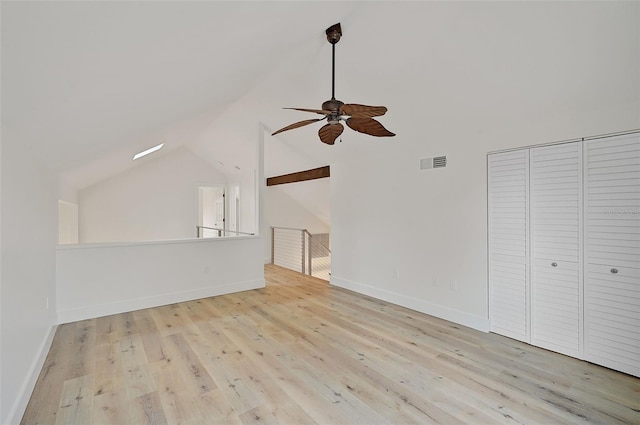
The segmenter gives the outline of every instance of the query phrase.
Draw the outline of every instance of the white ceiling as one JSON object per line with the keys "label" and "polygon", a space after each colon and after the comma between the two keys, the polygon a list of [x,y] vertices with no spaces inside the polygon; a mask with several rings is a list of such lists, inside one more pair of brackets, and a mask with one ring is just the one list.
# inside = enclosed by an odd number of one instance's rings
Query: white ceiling
{"label": "white ceiling", "polygon": [[[265,122],[287,102],[307,102],[296,106],[319,107],[330,89],[330,46],[323,38],[323,29],[338,21],[343,21],[348,29],[353,13],[366,5],[341,3],[330,7],[320,3],[298,2],[2,2],[2,125],[29,145],[42,160],[80,187],[132,165],[130,158],[135,152],[164,141],[167,151],[185,144],[217,161],[246,142],[247,133],[255,141],[259,122]],[[270,123],[275,126],[306,118],[292,113]],[[326,90],[317,94],[304,83],[317,78]]]}
{"label": "white ceiling", "polygon": [[[266,150],[271,173],[291,172],[292,162],[319,167],[340,158],[374,152],[386,144],[410,146],[462,124],[474,127],[478,109],[483,111],[483,125],[497,125],[519,111],[514,105],[526,103],[530,109],[544,111],[548,102],[592,102],[594,89],[588,74],[566,71],[586,66],[608,72],[607,62],[612,52],[603,47],[594,20],[620,19],[602,4],[578,2],[309,2],[206,2],[5,2],[1,3],[2,35],[2,125],[73,186],[80,189],[132,166],[131,155],[163,141],[167,153],[183,144],[212,163],[223,162],[229,173],[247,157],[264,125],[267,132],[313,116],[297,111],[281,110],[283,106],[317,108],[330,97],[331,48],[323,33],[328,26],[341,21],[344,35],[337,47],[336,96],[345,102],[386,105],[390,111],[380,121],[399,136],[391,139],[373,138],[345,130],[342,143],[327,147],[316,138],[320,123],[281,134]],[[630,57],[602,88],[601,102],[622,103],[635,99],[627,84],[638,76],[637,52],[615,52],[615,58]],[[566,32],[567,21],[584,21],[584,30]],[[587,46],[596,53],[572,51],[574,45]],[[552,43],[556,48],[539,50]]]}

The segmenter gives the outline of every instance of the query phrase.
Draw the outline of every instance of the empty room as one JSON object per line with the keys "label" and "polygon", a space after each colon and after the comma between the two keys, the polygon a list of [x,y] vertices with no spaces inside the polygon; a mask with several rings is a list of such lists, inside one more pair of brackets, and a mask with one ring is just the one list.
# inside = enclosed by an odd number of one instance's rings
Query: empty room
{"label": "empty room", "polygon": [[0,130],[0,425],[70,424],[640,424],[640,1],[241,1],[1,1]]}

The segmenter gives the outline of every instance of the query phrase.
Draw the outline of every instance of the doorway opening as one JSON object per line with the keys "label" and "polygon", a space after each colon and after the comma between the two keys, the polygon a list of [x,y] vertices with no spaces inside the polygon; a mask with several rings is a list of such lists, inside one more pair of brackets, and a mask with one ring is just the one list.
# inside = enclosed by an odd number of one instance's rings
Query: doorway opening
{"label": "doorway opening", "polygon": [[224,185],[214,185],[212,186],[201,186],[198,188],[199,196],[198,237],[208,238],[211,237],[221,237],[225,236],[226,228],[226,216],[225,189]]}
{"label": "doorway opening", "polygon": [[267,199],[265,205],[267,220],[271,228],[270,258],[268,262],[325,280],[329,280],[331,267],[329,198],[330,192],[330,170],[328,166],[267,178]]}
{"label": "doorway opening", "polygon": [[226,197],[225,195],[226,206],[228,210],[227,218],[227,229],[231,232],[230,236],[234,236],[239,234],[240,226],[241,209],[240,202],[240,185],[236,184],[229,186],[228,191]]}

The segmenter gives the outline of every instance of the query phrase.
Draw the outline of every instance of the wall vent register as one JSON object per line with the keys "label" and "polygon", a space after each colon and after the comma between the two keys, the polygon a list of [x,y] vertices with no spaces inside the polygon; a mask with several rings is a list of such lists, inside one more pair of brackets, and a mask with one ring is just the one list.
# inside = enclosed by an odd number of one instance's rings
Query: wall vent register
{"label": "wall vent register", "polygon": [[432,169],[437,168],[442,168],[446,167],[447,163],[447,156],[437,156],[439,157],[424,158],[420,160],[420,170]]}

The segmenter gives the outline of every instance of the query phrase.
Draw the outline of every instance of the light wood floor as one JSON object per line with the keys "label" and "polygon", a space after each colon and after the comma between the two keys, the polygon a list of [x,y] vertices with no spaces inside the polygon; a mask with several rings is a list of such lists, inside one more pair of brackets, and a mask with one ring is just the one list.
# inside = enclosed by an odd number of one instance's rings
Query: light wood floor
{"label": "light wood floor", "polygon": [[324,282],[272,266],[266,266],[267,288],[127,313],[60,326],[25,415],[21,424],[400,424],[561,424],[565,423],[640,424],[640,379],[530,346],[493,334],[486,334],[331,286]]}

